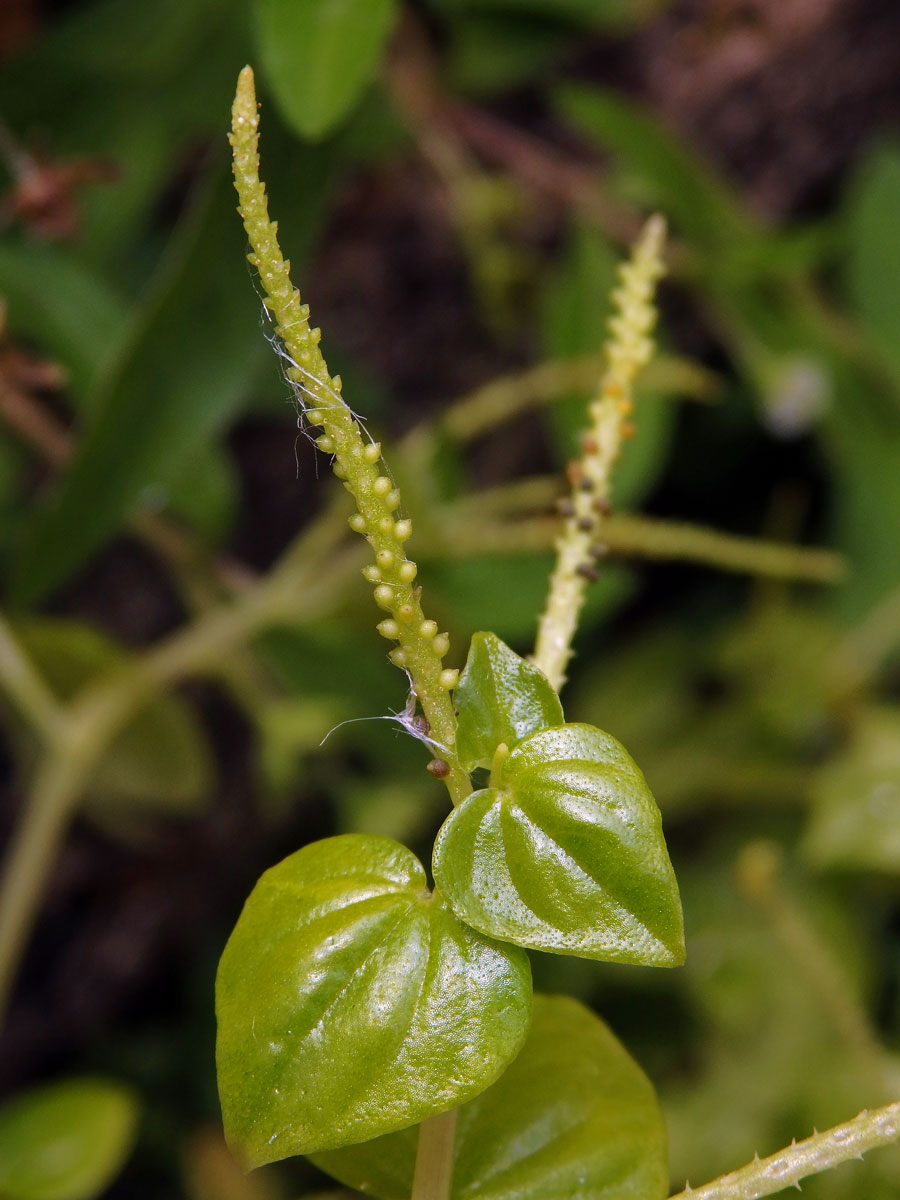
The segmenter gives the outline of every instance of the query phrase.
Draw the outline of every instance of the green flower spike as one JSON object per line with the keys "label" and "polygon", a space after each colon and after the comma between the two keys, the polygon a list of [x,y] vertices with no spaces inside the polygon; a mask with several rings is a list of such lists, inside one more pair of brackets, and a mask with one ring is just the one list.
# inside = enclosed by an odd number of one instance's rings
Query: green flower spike
{"label": "green flower spike", "polygon": [[398,643],[390,655],[393,663],[409,672],[414,691],[450,769],[445,780],[455,804],[472,790],[455,754],[455,717],[449,693],[457,681],[458,671],[444,668],[442,661],[449,648],[449,639],[422,612],[419,589],[414,584],[417,568],[404,549],[413,529],[410,520],[397,517],[401,497],[382,461],[380,444],[367,441],[357,420],[341,397],[341,377],[331,376],[319,345],[320,330],[309,325],[309,310],[289,278],[289,262],[283,258],[277,239],[277,224],[269,219],[266,192],[259,177],[258,116],[253,71],[248,65],[240,73],[232,114],[233,169],[239,209],[252,249],[249,260],[258,271],[266,305],[290,363],[287,374],[313,402],[305,418],[324,432],[316,442],[322,451],[333,456],[333,470],[356,501],[357,509],[348,520],[353,530],[364,535],[374,551],[374,561],[363,573],[374,586],[375,601],[388,615],[377,627],[383,637]]}
{"label": "green flower spike", "polygon": [[589,407],[589,424],[582,438],[582,457],[568,466],[572,493],[564,503],[565,527],[557,543],[557,561],[551,580],[546,608],[540,619],[534,660],[557,692],[562,687],[587,583],[596,577],[595,559],[606,552],[602,542],[602,519],[609,510],[612,469],[619,456],[623,440],[633,432],[627,421],[633,411],[632,388],[634,378],[654,352],[651,334],[656,318],[655,287],[664,270],[662,257],[666,226],[661,216],[650,217],[628,260],[619,269],[620,285],[612,294],[615,312],[609,323],[610,336],[606,349],[607,367],[597,395]]}

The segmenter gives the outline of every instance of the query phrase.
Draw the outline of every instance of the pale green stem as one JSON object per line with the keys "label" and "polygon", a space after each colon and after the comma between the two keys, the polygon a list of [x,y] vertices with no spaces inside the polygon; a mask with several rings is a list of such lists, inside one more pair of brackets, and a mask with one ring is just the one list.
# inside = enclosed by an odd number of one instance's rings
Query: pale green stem
{"label": "pale green stem", "polygon": [[[498,377],[451,404],[440,420],[440,427],[458,441],[468,441],[481,436],[529,410],[578,392],[592,392],[606,367],[606,358],[601,354],[576,359],[546,361],[520,372]],[[715,391],[718,382],[712,373],[686,359],[664,355],[648,366],[643,376],[643,387],[647,392],[662,391],[687,399],[708,401]]]}
{"label": "pale green stem", "polygon": [[[13,981],[59,847],[89,778],[113,738],[151,696],[190,674],[213,671],[229,651],[272,623],[308,620],[328,610],[349,575],[359,567],[361,555],[346,553],[326,559],[310,558],[303,572],[293,562],[278,565],[270,576],[227,608],[216,609],[160,644],[139,660],[88,686],[65,710],[38,770],[6,853],[0,880],[0,1025],[3,1019]],[[297,540],[312,551],[318,543],[329,544],[322,530]]]}
{"label": "pale green stem", "polygon": [[886,659],[900,643],[900,588],[892,590],[846,635],[833,656],[831,670],[834,690],[840,698],[859,692],[875,677]]}
{"label": "pale green stem", "polygon": [[0,685],[15,704],[21,714],[44,739],[52,738],[57,731],[62,713],[62,707],[20,644],[7,620],[0,615]]}
{"label": "pale green stem", "polygon": [[419,1136],[411,1196],[411,1200],[449,1200],[451,1192],[454,1158],[457,1109],[452,1109],[426,1119],[419,1125]]}
{"label": "pale green stem", "polygon": [[114,697],[112,704],[89,705],[64,718],[63,733],[41,764],[6,852],[0,883],[0,1023],[2,1027],[13,981],[44,891],[49,873],[56,858],[85,779],[94,763],[107,744],[107,731],[117,718]]}
{"label": "pale green stem", "polygon": [[806,1139],[765,1158],[757,1159],[743,1167],[697,1189],[687,1187],[670,1200],[755,1200],[799,1185],[799,1181],[808,1176],[828,1170],[850,1160],[860,1158],[870,1150],[887,1146],[900,1140],[900,1101],[876,1110],[862,1112],[854,1119]]}
{"label": "pale green stem", "polygon": [[[844,578],[845,564],[841,556],[831,551],[737,536],[678,522],[671,522],[627,514],[614,514],[598,523],[597,535],[606,551],[614,554],[667,561],[687,561],[721,570],[778,579],[837,584]],[[442,532],[442,554],[451,556],[538,551],[551,547],[560,530],[558,519],[543,517],[504,523],[488,520],[497,511],[512,516],[515,499],[488,493],[482,498],[472,496],[450,508]],[[472,521],[480,515],[482,524],[473,527]]]}

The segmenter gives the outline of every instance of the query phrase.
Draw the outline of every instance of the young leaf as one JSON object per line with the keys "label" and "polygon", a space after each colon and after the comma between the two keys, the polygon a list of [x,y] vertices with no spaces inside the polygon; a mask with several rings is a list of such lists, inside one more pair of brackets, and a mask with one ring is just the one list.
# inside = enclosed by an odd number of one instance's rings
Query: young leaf
{"label": "young leaf", "polygon": [[641,772],[618,741],[590,725],[570,724],[535,734],[513,750],[503,764],[499,785],[472,794],[446,819],[435,842],[433,869],[436,884],[460,919],[489,935],[536,949],[633,964],[675,966],[684,959],[682,916],[678,890],[662,834],[660,814]]}
{"label": "young leaf", "polygon": [[469,771],[478,766],[490,766],[497,747],[502,742],[511,750],[523,740],[538,731],[563,724],[564,717],[559,698],[546,678],[538,668],[517,655],[493,633],[475,633],[472,639],[466,664],[453,695],[458,715],[457,751],[464,767]]}
{"label": "young leaf", "polygon": [[318,139],[330,132],[347,114],[373,77],[396,12],[395,0],[256,0],[255,11],[259,55],[268,81],[285,119],[305,138]]}
{"label": "young leaf", "polygon": [[412,853],[389,838],[352,834],[312,843],[265,873],[252,893],[223,954],[217,978],[218,1070],[226,1137],[248,1167],[363,1140],[410,1125],[473,1097],[492,1083],[521,1049],[530,1019],[531,983],[527,957],[520,951],[494,944],[459,923],[436,895],[427,890],[424,869]]}
{"label": "young leaf", "polygon": [[0,1111],[0,1194],[7,1200],[89,1200],[107,1189],[131,1151],[137,1115],[136,1097],[127,1087],[101,1078],[74,1078],[37,1088],[11,1100]]}
{"label": "young leaf", "polygon": [[[605,1200],[659,1200],[666,1195],[668,1178],[665,1134],[662,1117],[650,1082],[607,1027],[595,1014],[570,997],[535,995],[533,1023],[522,1051],[498,1082],[459,1110],[450,1200],[556,1200],[560,1197],[601,1197]],[[315,1164],[345,1184],[385,1200],[405,1200],[410,1195],[418,1132],[413,1129],[313,1157]]]}

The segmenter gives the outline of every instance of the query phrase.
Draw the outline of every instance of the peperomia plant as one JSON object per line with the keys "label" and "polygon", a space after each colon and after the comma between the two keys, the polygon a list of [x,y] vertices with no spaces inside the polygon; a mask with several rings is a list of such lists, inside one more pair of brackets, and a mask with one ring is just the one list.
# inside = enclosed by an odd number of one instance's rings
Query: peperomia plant
{"label": "peperomia plant", "polygon": [[[235,99],[231,142],[239,204],[280,353],[317,442],[355,502],[349,526],[367,539],[374,556],[363,572],[385,617],[377,625],[410,686],[402,723],[428,749],[430,775],[445,782],[452,807],[434,842],[431,888],[424,867],[411,851],[387,837],[350,834],[309,844],[265,873],[248,900],[222,957],[217,980],[219,1086],[228,1141],[248,1167],[303,1153],[341,1182],[387,1200],[582,1196],[621,1200],[663,1200],[668,1180],[663,1122],[651,1083],[598,1016],[566,997],[532,996],[528,950],[648,966],[678,966],[685,956],[681,906],[656,804],[641,771],[614,737],[590,725],[566,722],[559,698],[582,600],[602,558],[612,470],[628,431],[633,377],[650,356],[655,284],[662,272],[663,222],[652,217],[620,273],[606,369],[583,436],[581,458],[570,466],[571,495],[559,504],[565,522],[533,658],[523,660],[490,631],[474,634],[463,674],[444,666],[450,640],[424,612],[416,565],[405,550],[413,528],[381,451],[342,397],[280,251],[258,170],[256,101],[252,71],[244,68]],[[847,1155],[900,1136],[896,1105],[704,1188],[698,1196],[762,1196]]]}

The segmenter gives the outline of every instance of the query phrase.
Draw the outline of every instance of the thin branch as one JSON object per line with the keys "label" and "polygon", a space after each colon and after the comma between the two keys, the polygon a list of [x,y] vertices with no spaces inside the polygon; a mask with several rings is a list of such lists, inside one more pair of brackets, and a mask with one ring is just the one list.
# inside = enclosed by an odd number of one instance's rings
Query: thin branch
{"label": "thin branch", "polygon": [[[829,550],[803,547],[728,534],[697,526],[627,514],[612,514],[601,521],[597,532],[606,551],[622,557],[634,556],[663,561],[686,561],[721,570],[787,580],[823,584],[837,583],[846,575],[843,557]],[[551,516],[505,522],[484,520],[495,513],[503,514],[501,497],[486,492],[482,508],[476,496],[453,506],[446,525],[442,553],[456,556],[481,553],[540,551],[551,547],[559,532],[559,521]],[[470,523],[476,513],[481,515],[481,524],[473,529]],[[535,498],[538,494],[537,480],[531,482]]]}
{"label": "thin branch", "polygon": [[779,872],[783,853],[777,843],[758,839],[745,846],[738,858],[736,872],[739,885],[767,919],[774,934],[799,972],[805,977],[810,989],[852,1056],[885,1097],[896,1095],[900,1087],[900,1066],[896,1057],[888,1053],[881,1044],[865,1010],[844,972],[806,915],[794,900]]}
{"label": "thin branch", "polygon": [[0,615],[0,685],[32,727],[36,729],[42,737],[48,740],[56,735],[63,710],[53,693],[17,639],[13,630],[4,617]]}
{"label": "thin branch", "polygon": [[799,1185],[799,1181],[808,1176],[828,1170],[852,1159],[859,1159],[870,1150],[887,1146],[900,1140],[900,1101],[876,1110],[862,1112],[852,1120],[806,1139],[763,1159],[756,1158],[753,1162],[698,1189],[687,1187],[670,1200],[755,1200]]}
{"label": "thin branch", "polygon": [[363,561],[359,551],[337,551],[339,533],[332,520],[325,520],[296,541],[271,573],[233,603],[214,609],[146,652],[144,656],[89,684],[64,711],[57,730],[40,765],[6,853],[0,878],[0,1024],[28,936],[39,908],[50,869],[88,781],[112,740],[152,696],[192,674],[216,671],[223,658],[266,627],[283,622],[296,624],[325,614]]}
{"label": "thin branch", "polygon": [[[573,359],[542,362],[525,370],[493,379],[452,404],[440,420],[440,427],[459,441],[467,441],[479,437],[531,409],[562,398],[574,392],[593,392],[606,366],[605,355],[592,355]],[[718,382],[713,373],[685,359],[674,356],[661,356],[649,364],[642,376],[641,391],[651,392],[657,389],[692,400],[707,401],[714,395]]]}

